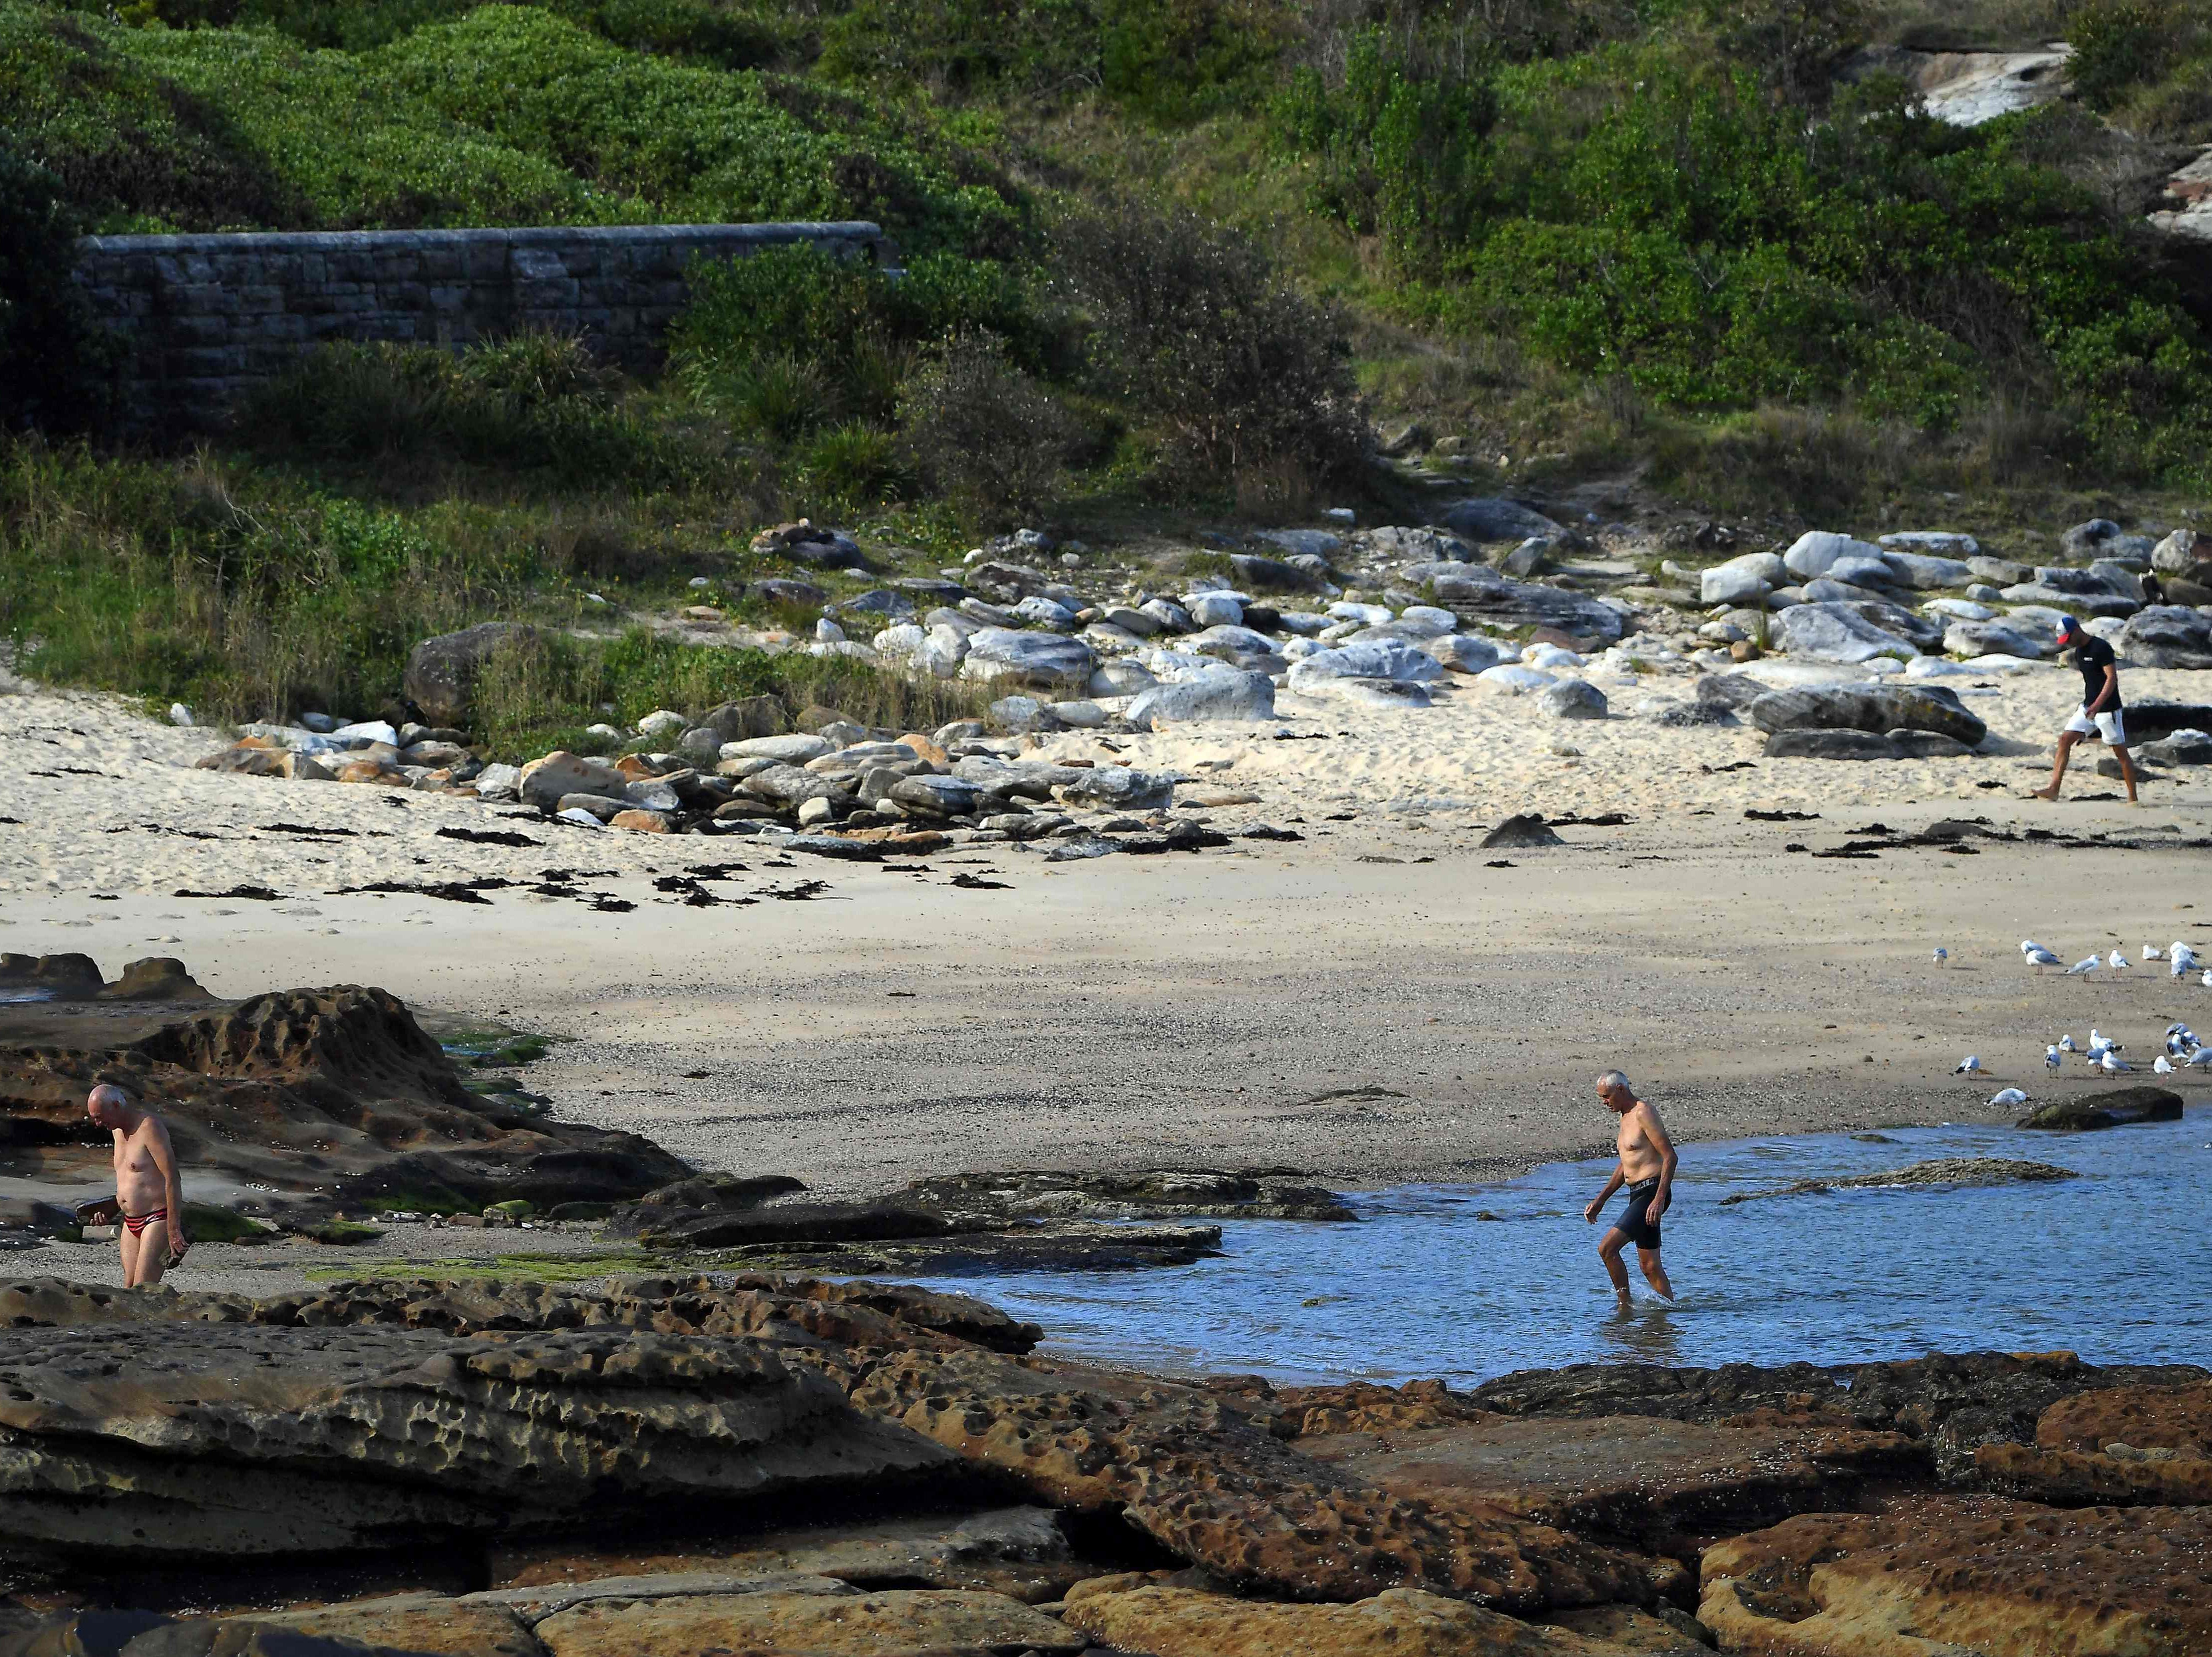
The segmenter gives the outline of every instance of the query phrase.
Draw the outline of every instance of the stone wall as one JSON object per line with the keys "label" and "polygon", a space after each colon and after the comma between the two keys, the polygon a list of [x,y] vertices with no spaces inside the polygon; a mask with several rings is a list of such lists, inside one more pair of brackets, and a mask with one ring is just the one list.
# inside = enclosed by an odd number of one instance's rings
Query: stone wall
{"label": "stone wall", "polygon": [[873,222],[839,222],[110,236],[82,241],[77,277],[99,315],[130,344],[122,402],[131,423],[211,423],[251,387],[282,374],[313,347],[331,340],[387,340],[458,345],[530,329],[581,334],[623,366],[643,367],[656,358],[662,333],[686,302],[685,271],[695,257],[742,257],[764,246],[810,241],[837,255],[895,267],[897,250]]}

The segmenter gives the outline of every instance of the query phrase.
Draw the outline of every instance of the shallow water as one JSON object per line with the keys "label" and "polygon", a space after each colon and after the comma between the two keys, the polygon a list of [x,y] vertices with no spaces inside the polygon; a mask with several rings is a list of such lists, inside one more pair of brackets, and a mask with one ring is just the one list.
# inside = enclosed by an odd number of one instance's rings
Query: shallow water
{"label": "shallow water", "polygon": [[[1594,1251],[1620,1198],[1592,1226],[1581,1215],[1609,1173],[1609,1161],[1548,1165],[1508,1184],[1401,1187],[1354,1197],[1361,1223],[1224,1222],[1222,1258],[1171,1270],[937,1279],[937,1286],[978,1295],[1047,1328],[1046,1351],[1161,1371],[1252,1372],[1285,1381],[1440,1376],[1467,1384],[1520,1368],[1609,1360],[1705,1366],[1736,1361],[1844,1362],[1936,1351],[2075,1349],[2090,1362],[2212,1362],[2212,1110],[2195,1109],[2181,1121],[2065,1136],[1984,1126],[1887,1130],[1880,1143],[1842,1135],[1753,1139],[1686,1147],[1664,1231],[1666,1264],[1680,1299],[1672,1309],[1653,1299],[1632,1266],[1638,1309],[1621,1318]],[[2048,1162],[2081,1173],[2075,1180],[1988,1187],[1856,1190],[1718,1206],[1729,1193],[1900,1167],[1937,1156],[1996,1156]]]}

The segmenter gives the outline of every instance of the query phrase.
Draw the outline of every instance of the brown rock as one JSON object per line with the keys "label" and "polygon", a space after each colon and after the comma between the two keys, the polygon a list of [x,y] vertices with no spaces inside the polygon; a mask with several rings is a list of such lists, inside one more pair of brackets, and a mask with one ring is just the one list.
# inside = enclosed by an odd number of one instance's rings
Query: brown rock
{"label": "brown rock", "polygon": [[182,961],[174,958],[145,958],[126,964],[119,978],[99,990],[99,999],[138,1001],[204,1001],[214,998],[193,979]]}
{"label": "brown rock", "polygon": [[247,738],[195,762],[195,768],[240,775],[281,778],[287,774],[288,755],[283,750],[264,743],[261,739]]}
{"label": "brown rock", "polygon": [[662,813],[641,808],[632,808],[617,812],[607,820],[611,828],[658,834],[666,834],[672,832],[673,825],[671,819]]}
{"label": "brown rock", "polygon": [[439,1657],[543,1657],[541,1647],[521,1620],[507,1609],[432,1594],[414,1594],[291,1611],[267,1612],[223,1619],[217,1626],[227,1634],[265,1630],[280,1630]]}
{"label": "brown rock", "polygon": [[2080,1394],[2051,1405],[2039,1420],[2035,1441],[2043,1447],[2095,1453],[2116,1441],[2140,1449],[2155,1447],[2191,1450],[2212,1456],[2212,1384],[2200,1383],[2172,1386],[2121,1386]]}
{"label": "brown rock", "polygon": [[544,1528],[665,1512],[672,1499],[696,1514],[715,1503],[830,1485],[857,1489],[947,1464],[944,1451],[899,1429],[855,1415],[821,1374],[786,1365],[765,1343],[611,1329],[562,1331],[497,1340],[388,1328],[270,1328],[246,1323],[173,1323],[150,1342],[142,1331],[112,1325],[0,1331],[0,1423],[10,1438],[0,1470],[0,1549],[34,1561],[82,1547],[140,1559],[258,1556],[427,1546],[524,1525]]}
{"label": "brown rock", "polygon": [[1108,1587],[1133,1581],[1123,1577],[1080,1585],[1070,1591],[1064,1621],[1117,1651],[1157,1657],[1621,1657],[1629,1648],[1562,1629],[1529,1624],[1467,1602],[1415,1589],[1392,1589],[1346,1605],[1267,1603],[1164,1585]]}
{"label": "brown rock", "polygon": [[373,758],[351,758],[338,763],[333,771],[333,780],[347,783],[362,783],[404,789],[410,787],[410,782],[404,772],[386,765]]}
{"label": "brown rock", "polygon": [[[323,1190],[356,1197],[405,1191],[482,1203],[520,1197],[536,1203],[623,1200],[684,1175],[679,1161],[641,1137],[526,1116],[463,1087],[459,1069],[398,999],[378,989],[339,986],[278,993],[155,1024],[156,1011],[141,1020],[137,1040],[113,1023],[126,1009],[103,1008],[95,1023],[61,1008],[12,1009],[10,1039],[0,1039],[0,1096],[13,1123],[8,1172],[52,1179],[104,1177],[108,1152],[82,1133],[84,1093],[97,1081],[113,1082],[137,1098],[158,1100],[190,1183],[193,1169],[213,1169],[281,1191]],[[85,1039],[119,1044],[110,1047],[74,1047]]]}
{"label": "brown rock", "polygon": [[949,770],[951,763],[949,752],[929,735],[909,731],[896,737],[894,740],[912,749],[918,758],[927,760],[932,766],[940,771]]}
{"label": "brown rock", "polygon": [[1638,1654],[1639,1657],[1706,1657],[1713,1643],[1711,1632],[1683,1611],[1664,1605],[1650,1611],[1632,1606],[1615,1605],[1583,1608],[1551,1614],[1545,1622],[1589,1639]]}
{"label": "brown rock", "polygon": [[1704,1553],[1700,1619],[1717,1635],[1724,1650],[1776,1657],[1941,1657],[1962,1649],[1990,1657],[2183,1657],[2212,1649],[2212,1510],[2201,1508],[2053,1509],[1991,1497],[1929,1498],[1904,1502],[1886,1513],[1802,1515],[1765,1531],[1716,1543]]}
{"label": "brown rock", "polygon": [[647,761],[641,754],[625,753],[613,762],[615,771],[629,782],[657,778],[660,774],[659,768]]}
{"label": "brown rock", "polygon": [[537,1637],[554,1657],[725,1657],[744,1652],[806,1654],[812,1657],[896,1657],[951,1652],[1076,1653],[1088,1642],[1059,1622],[1003,1595],[922,1590],[842,1596],[768,1593],[663,1599],[647,1602],[597,1601],[549,1617],[537,1625]]}
{"label": "brown rock", "polygon": [[1993,1489],[2061,1507],[2113,1506],[2187,1506],[2212,1502],[2212,1459],[2196,1449],[2142,1448],[2116,1441],[2107,1452],[2095,1453],[2044,1449],[2013,1444],[1983,1445],[1976,1452],[1975,1465]]}
{"label": "brown rock", "polygon": [[1474,1501],[1563,1529],[1635,1538],[1656,1551],[1675,1552],[1684,1534],[1753,1526],[1814,1508],[1852,1503],[1868,1477],[1929,1471],[1927,1448],[1902,1435],[1826,1428],[1722,1427],[1640,1417],[1519,1421],[1492,1416],[1456,1424],[1299,1437],[1297,1448],[1393,1494],[1435,1501]]}
{"label": "brown rock", "polygon": [[1173,1552],[1238,1590],[1285,1598],[1350,1600],[1407,1585],[1517,1609],[1650,1599],[1651,1577],[1643,1563],[1474,1500],[1412,1500],[1375,1487],[1287,1447],[1249,1416],[1203,1392],[1152,1380],[971,1352],[899,1353],[875,1365],[851,1396],[862,1410],[899,1422],[1015,1481],[1048,1505],[1120,1514]]}

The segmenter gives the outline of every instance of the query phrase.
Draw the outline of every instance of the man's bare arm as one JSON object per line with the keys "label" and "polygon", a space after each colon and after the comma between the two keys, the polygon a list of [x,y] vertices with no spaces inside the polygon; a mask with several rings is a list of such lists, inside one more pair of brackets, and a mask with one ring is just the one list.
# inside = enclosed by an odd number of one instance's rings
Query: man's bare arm
{"label": "man's bare arm", "polygon": [[151,1123],[152,1130],[148,1138],[149,1152],[163,1179],[167,1196],[167,1227],[172,1259],[181,1260],[190,1243],[185,1229],[185,1209],[179,1169],[173,1148],[164,1124],[156,1118]]}
{"label": "man's bare arm", "polygon": [[1656,1190],[1650,1207],[1650,1215],[1655,1220],[1663,1214],[1671,1203],[1671,1185],[1678,1164],[1678,1156],[1656,1110],[1646,1103],[1640,1106],[1644,1114],[1647,1141],[1662,1154],[1662,1163]]}
{"label": "man's bare arm", "polygon": [[1585,1208],[1585,1221],[1594,1223],[1599,1213],[1613,1193],[1624,1185],[1625,1179],[1622,1164],[1617,1160],[1607,1182],[1597,1197]]}

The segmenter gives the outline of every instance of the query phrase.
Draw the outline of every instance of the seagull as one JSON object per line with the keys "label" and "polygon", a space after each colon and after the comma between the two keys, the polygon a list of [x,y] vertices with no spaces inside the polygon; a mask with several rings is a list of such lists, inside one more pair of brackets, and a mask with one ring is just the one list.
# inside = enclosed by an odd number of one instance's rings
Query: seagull
{"label": "seagull", "polygon": [[2069,1032],[2063,1034],[2057,1045],[2059,1050],[2065,1052],[2078,1052],[2080,1049]]}
{"label": "seagull", "polygon": [[1937,947],[1934,949],[1932,958],[1935,965],[1939,967],[1945,966],[1948,961],[1948,948]]}
{"label": "seagull", "polygon": [[2038,945],[2026,953],[2026,958],[2029,965],[2038,969],[2062,965],[2059,957],[2051,952]]}
{"label": "seagull", "polygon": [[2118,1058],[2116,1049],[2108,1047],[2102,1053],[2099,1062],[2102,1069],[2107,1075],[2132,1071],[2133,1067]]}
{"label": "seagull", "polygon": [[2020,945],[2021,951],[2024,956],[2031,956],[2037,953],[2044,951],[2045,947],[2033,939],[2023,939]]}
{"label": "seagull", "polygon": [[2021,1089],[2015,1087],[2008,1087],[1993,1095],[1987,1104],[1992,1106],[2013,1106],[2027,1103],[2028,1096]]}
{"label": "seagull", "polygon": [[2048,1069],[2054,1072],[2059,1070],[2063,1062],[2059,1047],[2049,1045],[2046,1048],[2045,1061]]}
{"label": "seagull", "polygon": [[2212,1046],[2200,1046],[2192,1052],[2185,1062],[2186,1065],[2195,1068],[2212,1067]]}
{"label": "seagull", "polygon": [[2153,1069],[2154,1073],[2162,1075],[2173,1074],[2173,1067],[2168,1057],[2161,1055],[2154,1060]]}
{"label": "seagull", "polygon": [[1954,1069],[1954,1074],[1972,1074],[1983,1072],[1984,1068],[1978,1056],[1969,1055]]}
{"label": "seagull", "polygon": [[2185,943],[2178,941],[2169,946],[2168,953],[2171,976],[2178,978],[2197,966],[2197,959],[2192,948]]}
{"label": "seagull", "polygon": [[2201,981],[2206,987],[2212,987],[2212,969],[2208,969],[2203,973]]}
{"label": "seagull", "polygon": [[2091,972],[2102,964],[2102,959],[2094,952],[2090,956],[2068,968],[2065,976],[2082,975]]}
{"label": "seagull", "polygon": [[2142,946],[2141,959],[2145,964],[2165,958],[2164,952],[2157,946],[2148,942]]}
{"label": "seagull", "polygon": [[2089,1033],[2088,1054],[2094,1059],[2098,1058],[2105,1051],[2121,1051],[2120,1045],[2104,1036],[2093,1026]]}
{"label": "seagull", "polygon": [[2115,947],[2110,953],[2107,960],[2107,966],[2115,974],[2122,972],[2126,969],[2129,964],[2122,950]]}

